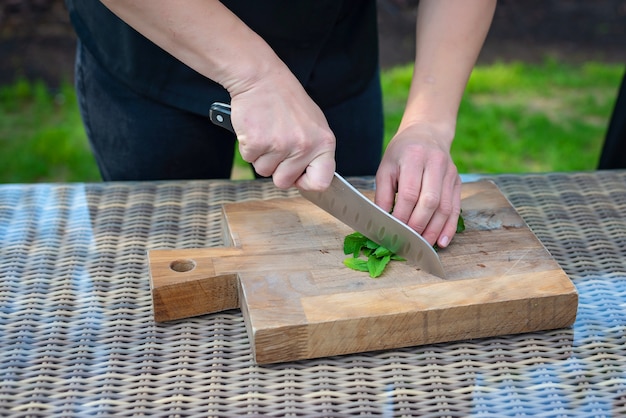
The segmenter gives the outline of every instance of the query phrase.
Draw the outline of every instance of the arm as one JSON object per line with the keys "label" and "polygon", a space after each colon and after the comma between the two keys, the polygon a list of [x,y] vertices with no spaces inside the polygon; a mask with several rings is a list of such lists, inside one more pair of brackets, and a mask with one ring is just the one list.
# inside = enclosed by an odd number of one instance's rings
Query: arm
{"label": "arm", "polygon": [[142,2],[131,0],[102,0],[103,4],[136,30],[188,66],[226,88],[231,96],[232,120],[239,142],[240,152],[245,160],[251,162],[258,173],[265,176],[272,176],[277,187],[286,188],[295,185],[306,190],[324,190],[330,183],[335,165],[334,159],[335,139],[322,112],[309,97],[299,82],[266,42],[217,0],[189,0],[185,1],[157,0]]}
{"label": "arm", "polygon": [[450,150],[454,136],[458,109],[466,84],[488,31],[497,0],[421,0],[418,8],[416,54],[413,77],[405,111],[397,133],[388,145],[376,177],[376,202],[385,210],[392,210],[394,215],[420,233],[431,244],[437,243],[441,247],[446,247],[454,235],[460,210],[460,195],[461,185],[457,170],[450,156]]}

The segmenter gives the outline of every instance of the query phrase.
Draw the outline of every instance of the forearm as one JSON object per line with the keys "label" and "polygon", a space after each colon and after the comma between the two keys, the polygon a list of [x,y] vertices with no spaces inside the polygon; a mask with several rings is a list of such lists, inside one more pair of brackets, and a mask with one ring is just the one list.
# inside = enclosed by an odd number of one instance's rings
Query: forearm
{"label": "forearm", "polygon": [[335,139],[321,110],[309,96],[299,81],[267,43],[218,0],[100,0],[115,14],[143,35],[188,66],[225,87],[231,95],[232,121],[242,157],[253,165],[257,173],[263,176],[272,176],[275,184],[281,188],[295,186],[305,190],[321,191],[329,186],[334,170]]}
{"label": "forearm", "polygon": [[421,0],[418,10],[415,67],[407,105],[400,128],[419,122],[426,122],[441,129],[442,137],[451,144],[454,134],[458,109],[466,85],[491,23],[497,0]]}
{"label": "forearm", "polygon": [[244,91],[254,84],[259,78],[272,74],[278,77],[289,71],[268,44],[220,2],[216,0],[187,0],[183,1],[161,0],[140,1],[132,0],[102,0],[103,4],[129,25],[179,60],[203,75],[219,83],[232,93]]}

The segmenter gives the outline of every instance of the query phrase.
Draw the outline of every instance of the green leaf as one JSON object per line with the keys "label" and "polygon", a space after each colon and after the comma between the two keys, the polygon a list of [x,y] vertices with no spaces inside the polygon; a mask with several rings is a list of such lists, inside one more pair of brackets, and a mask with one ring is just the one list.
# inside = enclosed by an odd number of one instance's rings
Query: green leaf
{"label": "green leaf", "polygon": [[351,257],[347,257],[349,258],[344,259],[344,264],[348,267],[354,270],[359,271],[365,272],[369,271],[368,266],[368,262],[365,260],[357,258]]}
{"label": "green leaf", "polygon": [[456,232],[459,233],[464,231],[465,229],[465,225],[464,220],[461,214],[460,213],[457,223],[457,227]]}
{"label": "green leaf", "polygon": [[369,239],[366,239],[365,245],[367,248],[375,250],[376,249],[379,247],[380,247],[380,245],[373,241]]}
{"label": "green leaf", "polygon": [[392,256],[388,255],[381,258],[372,255],[368,259],[366,263],[371,278],[375,278],[380,276],[389,262]]}
{"label": "green leaf", "polygon": [[391,260],[400,261],[407,261],[406,259],[402,257],[397,255],[398,254],[391,254]]}
{"label": "green leaf", "polygon": [[386,247],[380,246],[373,252],[373,255],[380,258],[388,255],[392,255],[392,252],[388,249]]}
{"label": "green leaf", "polygon": [[365,244],[368,239],[359,232],[355,232],[346,236],[344,239],[344,254],[352,254],[356,258],[359,254],[361,249]]}

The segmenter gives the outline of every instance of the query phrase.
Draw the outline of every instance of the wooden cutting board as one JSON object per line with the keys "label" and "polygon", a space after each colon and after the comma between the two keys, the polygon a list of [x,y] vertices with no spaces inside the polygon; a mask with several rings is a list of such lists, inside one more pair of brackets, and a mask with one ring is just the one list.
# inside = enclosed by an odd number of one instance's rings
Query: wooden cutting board
{"label": "wooden cutting board", "polygon": [[576,317],[578,296],[572,282],[495,185],[488,181],[462,184],[462,207],[466,230],[456,236],[449,248],[438,251],[448,278],[440,279],[404,262],[392,262],[380,278],[373,279],[366,273],[353,271],[343,265],[343,238],[354,231],[301,197],[252,201],[224,205],[224,241],[228,247],[215,248],[149,251],[149,258],[155,322],[162,322],[236,308],[242,308],[256,363],[272,363],[327,356],[566,327],[572,325]]}

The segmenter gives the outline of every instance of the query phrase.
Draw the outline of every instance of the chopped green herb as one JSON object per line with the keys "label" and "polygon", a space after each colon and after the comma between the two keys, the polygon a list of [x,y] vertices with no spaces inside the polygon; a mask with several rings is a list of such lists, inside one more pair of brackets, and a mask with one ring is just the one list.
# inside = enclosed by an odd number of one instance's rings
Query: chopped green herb
{"label": "chopped green herb", "polygon": [[360,271],[367,272],[369,271],[368,266],[368,262],[365,260],[358,258],[353,257],[349,257],[344,260],[344,264],[348,267],[354,270]]}
{"label": "chopped green herb", "polygon": [[[351,269],[358,271],[369,272],[371,278],[375,278],[380,276],[391,260],[400,261],[405,261],[407,260],[393,253],[388,249],[380,245],[369,239],[359,232],[355,232],[344,237],[344,254],[353,256],[344,259],[344,264]],[[465,226],[463,216],[459,215],[456,232],[459,233],[465,231]],[[360,258],[362,254],[367,260]],[[438,250],[436,243],[433,247]]]}
{"label": "chopped green herb", "polygon": [[367,267],[371,277],[374,278],[379,277],[383,272],[389,262],[391,258],[390,255],[388,255],[381,257],[376,256],[373,254],[368,257],[367,263]]}
{"label": "chopped green herb", "polygon": [[368,249],[375,250],[381,246],[368,238],[365,244],[365,245]]}
{"label": "chopped green herb", "polygon": [[[457,223],[457,227],[456,232],[459,233],[464,231],[465,229],[464,219],[463,218],[461,214],[460,213]],[[461,212],[462,214],[462,211]]]}
{"label": "chopped green herb", "polygon": [[[358,232],[355,232],[344,237],[344,254],[352,256],[344,259],[344,264],[351,269],[359,271],[369,272],[371,278],[375,278],[380,276],[388,264],[391,260],[406,261],[405,259],[394,254],[388,249],[374,242]],[[367,260],[360,258],[362,254]]]}
{"label": "chopped green herb", "polygon": [[388,249],[382,246],[379,246],[374,250],[373,255],[380,258],[387,256],[391,256],[392,252]]}
{"label": "chopped green herb", "polygon": [[368,239],[359,232],[355,232],[346,236],[344,239],[344,254],[352,254],[356,258],[358,257],[362,247],[364,247],[366,242]]}

